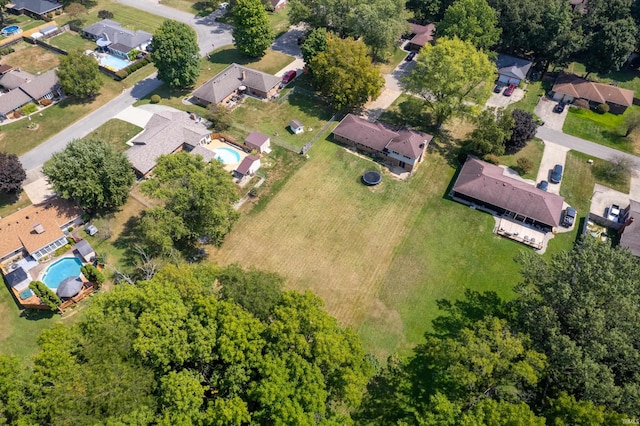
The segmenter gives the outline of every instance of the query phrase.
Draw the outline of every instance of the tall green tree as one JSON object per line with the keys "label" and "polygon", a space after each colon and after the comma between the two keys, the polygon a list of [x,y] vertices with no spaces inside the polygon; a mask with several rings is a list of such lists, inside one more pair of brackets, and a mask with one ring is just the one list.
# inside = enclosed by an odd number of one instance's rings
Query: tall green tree
{"label": "tall green tree", "polygon": [[415,19],[424,24],[441,21],[447,8],[453,4],[454,0],[408,0],[406,4],[407,9],[413,13]]}
{"label": "tall green tree", "polygon": [[373,65],[363,42],[350,39],[342,39],[335,37],[330,37],[327,42],[327,51],[319,53],[311,59],[310,64],[313,73],[312,77],[314,85],[321,93],[329,99],[334,108],[341,110],[358,108],[365,104],[369,99],[375,99],[380,93],[384,85],[384,80],[379,69]]}
{"label": "tall green tree", "polygon": [[92,56],[86,55],[80,51],[72,51],[65,55],[61,56],[59,65],[56,72],[62,89],[66,95],[82,98],[92,97],[98,93],[103,83],[97,62]]}
{"label": "tall green tree", "polygon": [[513,131],[510,137],[505,142],[505,152],[509,154],[513,154],[519,151],[526,146],[527,143],[535,137],[536,132],[538,125],[534,120],[533,114],[519,109],[515,109],[510,113],[514,121]]}
{"label": "tall green tree", "polygon": [[144,239],[155,242],[156,248],[166,249],[169,237],[177,249],[191,249],[197,240],[203,238],[211,244],[220,244],[239,216],[238,212],[233,208],[233,204],[239,197],[230,175],[219,162],[205,163],[202,159],[185,152],[159,158],[152,178],[144,182],[141,187],[144,192],[165,202],[164,206],[153,209],[143,215],[143,225],[141,229]]}
{"label": "tall green tree", "polygon": [[366,2],[358,3],[353,14],[351,30],[357,40],[361,35],[364,42],[369,48],[374,58],[381,59],[393,51],[396,46],[397,41],[401,35],[409,32],[409,27],[407,21],[409,14],[405,8],[404,2],[392,0],[372,0]]}
{"label": "tall green tree", "polygon": [[135,179],[131,164],[123,153],[115,152],[111,145],[99,139],[86,138],[74,140],[62,151],[54,154],[43,166],[43,172],[56,193],[63,198],[73,200],[81,206],[90,209],[114,209],[124,204],[127,200],[129,191]]}
{"label": "tall green tree", "polygon": [[515,122],[511,114],[502,109],[489,108],[482,111],[475,119],[476,128],[472,131],[466,143],[467,150],[480,156],[491,155],[503,155],[505,151],[505,142],[509,140],[512,136]]}
{"label": "tall green tree", "polygon": [[498,19],[496,11],[488,4],[486,0],[458,0],[446,9],[443,20],[438,25],[437,31],[439,35],[450,38],[456,37],[464,41],[469,41],[477,48],[484,51],[488,51],[493,46],[499,42],[501,30],[497,25]]}
{"label": "tall green tree", "polygon": [[592,37],[584,56],[584,62],[586,67],[587,73],[595,72],[600,73],[605,73],[613,71],[618,71],[626,61],[635,48],[638,29],[635,23],[631,17],[626,18],[604,23],[599,30]]}
{"label": "tall green tree", "polygon": [[318,28],[311,31],[306,37],[304,43],[300,47],[303,59],[306,65],[312,73],[311,67],[309,68],[312,58],[316,56],[319,53],[328,51],[328,38],[329,36],[325,28]]}
{"label": "tall green tree", "polygon": [[490,61],[486,53],[477,50],[471,43],[456,39],[441,38],[435,46],[427,45],[423,47],[417,61],[416,66],[402,82],[405,90],[423,97],[427,103],[435,125],[439,128],[446,119],[457,113],[469,110],[469,103],[483,104],[489,96],[496,69],[494,63]]}
{"label": "tall green tree", "polygon": [[220,273],[218,280],[221,287],[220,293],[223,299],[232,301],[238,304],[258,318],[264,321],[268,319],[272,313],[275,306],[281,301],[284,279],[280,276],[276,274],[262,271],[252,268],[246,271],[239,264],[233,264],[223,269]]}
{"label": "tall green tree", "polygon": [[13,154],[8,154],[4,152],[0,152],[0,192],[11,193],[16,193],[21,190],[22,184],[26,178],[26,173],[17,155]]}
{"label": "tall green tree", "polygon": [[275,35],[270,25],[264,6],[260,0],[237,0],[233,10],[233,18],[234,22],[233,37],[236,48],[245,55],[252,57],[259,57],[264,55],[266,51],[275,39]]}
{"label": "tall green tree", "polygon": [[199,63],[200,59],[196,33],[189,25],[171,20],[166,20],[155,32],[151,43],[152,49],[152,60],[158,71],[158,78],[166,83],[171,87],[184,88],[192,86],[196,81],[200,72]]}

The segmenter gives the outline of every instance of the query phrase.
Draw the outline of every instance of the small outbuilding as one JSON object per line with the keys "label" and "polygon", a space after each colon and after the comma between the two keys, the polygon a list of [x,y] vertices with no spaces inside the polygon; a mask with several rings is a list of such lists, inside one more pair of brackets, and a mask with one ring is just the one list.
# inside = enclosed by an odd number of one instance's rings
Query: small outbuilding
{"label": "small outbuilding", "polygon": [[234,177],[238,179],[242,179],[246,176],[251,176],[255,174],[261,165],[259,157],[254,155],[246,156],[234,171]]}
{"label": "small outbuilding", "polygon": [[29,284],[32,280],[28,272],[27,272],[21,267],[16,267],[4,276],[7,284],[13,289],[18,292],[28,288]]}
{"label": "small outbuilding", "polygon": [[75,296],[80,293],[84,285],[82,279],[78,276],[71,276],[62,281],[57,288],[56,293],[59,298],[70,298]]}
{"label": "small outbuilding", "polygon": [[245,140],[245,144],[249,149],[258,151],[260,153],[265,153],[267,154],[271,152],[270,143],[270,137],[262,133],[257,131],[253,131],[247,136]]}
{"label": "small outbuilding", "polygon": [[82,240],[75,244],[75,248],[78,252],[85,262],[92,262],[95,257],[95,251],[86,240]]}
{"label": "small outbuilding", "polygon": [[298,134],[304,132],[304,125],[298,121],[296,120],[291,120],[289,124],[289,127],[294,134]]}

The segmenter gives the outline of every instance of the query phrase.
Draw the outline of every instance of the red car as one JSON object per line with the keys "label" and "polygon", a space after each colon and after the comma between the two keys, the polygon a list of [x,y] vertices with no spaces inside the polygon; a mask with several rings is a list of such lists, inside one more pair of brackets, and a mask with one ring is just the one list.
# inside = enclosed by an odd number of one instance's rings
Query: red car
{"label": "red car", "polygon": [[295,70],[289,70],[283,75],[282,82],[283,84],[287,84],[297,77],[297,71]]}
{"label": "red car", "polygon": [[514,91],[516,86],[514,84],[510,84],[505,90],[503,94],[505,95],[503,96],[510,96],[512,95]]}

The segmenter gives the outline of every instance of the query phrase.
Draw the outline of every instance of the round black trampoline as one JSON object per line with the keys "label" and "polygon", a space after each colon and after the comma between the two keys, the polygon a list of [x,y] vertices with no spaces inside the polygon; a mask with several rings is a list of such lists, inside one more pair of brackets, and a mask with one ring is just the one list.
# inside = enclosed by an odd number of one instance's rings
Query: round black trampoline
{"label": "round black trampoline", "polygon": [[382,175],[377,171],[367,171],[363,174],[362,179],[363,183],[370,186],[376,185],[380,183],[382,179]]}

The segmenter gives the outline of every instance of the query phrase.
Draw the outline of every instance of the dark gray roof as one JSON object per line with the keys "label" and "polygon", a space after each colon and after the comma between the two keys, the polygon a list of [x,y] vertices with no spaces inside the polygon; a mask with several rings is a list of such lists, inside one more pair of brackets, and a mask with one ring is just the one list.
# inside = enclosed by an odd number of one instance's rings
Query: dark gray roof
{"label": "dark gray roof", "polygon": [[5,275],[4,277],[7,283],[11,287],[16,287],[24,281],[29,279],[27,274],[22,267],[18,267]]}
{"label": "dark gray roof", "polygon": [[41,15],[61,8],[64,6],[62,4],[45,0],[12,0],[13,7],[6,7],[18,11],[25,10]]}
{"label": "dark gray roof", "polygon": [[36,77],[24,85],[20,86],[21,91],[22,90],[35,100],[39,100],[50,92],[55,91],[59,83],[59,81],[56,70],[51,70]]}
{"label": "dark gray roof", "polygon": [[640,202],[630,200],[629,217],[628,218],[620,239],[620,245],[629,249],[636,256],[640,256]]}
{"label": "dark gray roof", "polygon": [[281,78],[233,63],[193,92],[193,96],[211,103],[218,103],[225,99],[242,85],[254,90],[266,93],[281,83]]}
{"label": "dark gray roof", "polygon": [[83,282],[80,277],[74,276],[76,277],[68,277],[60,283],[56,291],[57,296],[61,298],[68,298],[76,296],[82,289],[83,285]]}
{"label": "dark gray roof", "polygon": [[0,77],[0,86],[4,87],[5,89],[10,90],[14,89],[36,78],[36,76],[32,74],[18,69],[9,72]]}
{"label": "dark gray roof", "polygon": [[75,246],[76,250],[80,253],[80,255],[86,258],[86,257],[91,254],[96,252],[94,250],[91,246],[87,241],[88,240],[80,240]]}
{"label": "dark gray roof", "polygon": [[499,167],[470,156],[462,168],[453,188],[454,192],[480,201],[533,219],[548,226],[555,227],[559,225],[564,199],[563,197],[538,189],[528,183],[503,175],[503,169]]}
{"label": "dark gray roof", "polygon": [[0,114],[5,115],[19,108],[28,103],[32,100],[28,95],[19,88],[16,88],[0,96]]}
{"label": "dark gray roof", "polygon": [[496,64],[498,74],[520,79],[524,79],[532,66],[532,62],[525,59],[507,55],[499,54],[497,59]]}
{"label": "dark gray roof", "polygon": [[149,42],[152,38],[152,34],[144,31],[133,31],[126,28],[122,27],[120,23],[107,19],[101,21],[83,29],[84,32],[98,38],[104,38],[109,40],[114,45],[119,45],[117,50],[127,52],[141,45]]}

